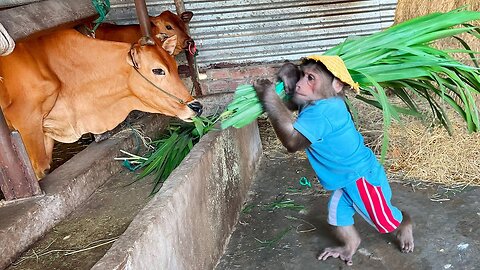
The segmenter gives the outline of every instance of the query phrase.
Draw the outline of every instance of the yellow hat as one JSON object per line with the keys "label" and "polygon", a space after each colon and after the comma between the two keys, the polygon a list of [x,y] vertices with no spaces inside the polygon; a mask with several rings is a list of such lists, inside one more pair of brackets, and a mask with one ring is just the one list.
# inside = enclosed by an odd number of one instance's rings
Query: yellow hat
{"label": "yellow hat", "polygon": [[309,59],[314,60],[320,62],[337,78],[344,83],[348,84],[358,95],[359,91],[359,83],[354,82],[345,65],[342,59],[338,56],[311,55],[303,58],[304,61]]}

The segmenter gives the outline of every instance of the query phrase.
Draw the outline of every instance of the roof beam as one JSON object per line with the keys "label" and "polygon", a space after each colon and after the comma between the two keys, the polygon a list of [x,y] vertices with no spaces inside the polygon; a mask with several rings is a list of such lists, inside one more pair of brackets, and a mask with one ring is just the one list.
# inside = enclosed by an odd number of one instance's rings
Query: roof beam
{"label": "roof beam", "polygon": [[90,0],[44,0],[46,1],[34,2],[26,5],[0,10],[0,21],[13,39],[17,41],[25,38],[34,34],[41,34],[51,29],[62,27],[72,27],[76,24],[88,19],[92,19],[98,15]]}

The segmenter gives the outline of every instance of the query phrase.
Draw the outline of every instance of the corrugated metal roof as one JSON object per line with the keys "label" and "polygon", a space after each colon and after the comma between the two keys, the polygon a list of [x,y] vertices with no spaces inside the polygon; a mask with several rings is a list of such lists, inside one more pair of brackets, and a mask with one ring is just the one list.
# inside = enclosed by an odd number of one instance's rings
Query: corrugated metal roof
{"label": "corrugated metal roof", "polygon": [[[106,21],[114,22],[118,24],[132,24],[139,23],[136,16],[135,5],[133,0],[114,0],[116,1],[111,3],[111,9],[107,17]],[[159,15],[162,11],[167,10],[173,11],[174,13],[176,9],[173,0],[156,1],[152,0],[145,0],[149,14],[152,16]]]}
{"label": "corrugated metal roof", "polygon": [[[292,0],[229,0],[219,1],[197,0],[185,0],[185,9],[194,12],[194,16],[190,24],[191,36],[195,39],[199,52],[197,62],[199,66],[207,66],[213,64],[224,63],[272,62],[284,60],[297,60],[304,56],[315,53],[320,53],[344,40],[348,37],[366,35],[379,31],[393,24],[397,0],[359,0],[355,1],[337,0],[296,1]],[[135,21],[135,14],[134,5],[130,1],[124,0],[112,7],[110,18],[120,23],[131,23]],[[150,14],[157,14],[166,9],[174,11],[173,1],[146,1]]]}

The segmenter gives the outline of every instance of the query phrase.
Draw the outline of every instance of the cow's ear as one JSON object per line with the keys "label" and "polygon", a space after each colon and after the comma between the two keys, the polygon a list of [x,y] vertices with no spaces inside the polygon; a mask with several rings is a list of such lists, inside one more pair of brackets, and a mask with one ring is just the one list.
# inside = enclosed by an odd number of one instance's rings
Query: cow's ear
{"label": "cow's ear", "polygon": [[139,63],[138,54],[138,45],[134,45],[130,50],[128,55],[127,56],[127,63],[131,65],[133,67],[137,69],[141,67],[139,66],[138,61]]}
{"label": "cow's ear", "polygon": [[180,16],[183,22],[186,23],[190,22],[190,21],[193,16],[193,12],[189,11],[184,11],[186,12],[183,12]]}
{"label": "cow's ear", "polygon": [[173,55],[177,42],[177,36],[175,35],[172,36],[164,40],[162,46],[170,55]]}

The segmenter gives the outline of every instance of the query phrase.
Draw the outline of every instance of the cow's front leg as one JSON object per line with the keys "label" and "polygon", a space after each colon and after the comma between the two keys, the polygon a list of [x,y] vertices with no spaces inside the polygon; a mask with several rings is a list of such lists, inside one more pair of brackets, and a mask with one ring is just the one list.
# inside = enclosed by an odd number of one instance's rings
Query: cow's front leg
{"label": "cow's front leg", "polygon": [[50,137],[46,135],[44,135],[44,138],[45,150],[47,158],[49,161],[49,165],[48,169],[50,169],[50,165],[52,161],[53,154],[53,150],[55,141]]}
{"label": "cow's front leg", "polygon": [[48,172],[50,168],[51,158],[51,153],[53,150],[53,143],[51,147],[50,154],[48,156],[45,146],[47,145],[43,131],[40,127],[26,131],[23,129],[18,129],[21,135],[27,151],[30,158],[31,163],[38,180],[44,177]]}

